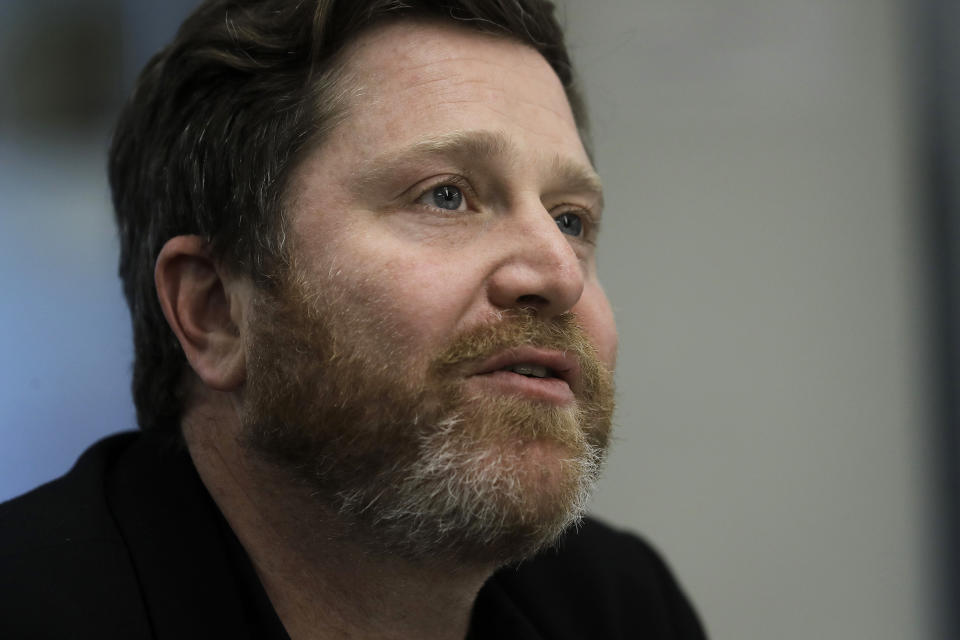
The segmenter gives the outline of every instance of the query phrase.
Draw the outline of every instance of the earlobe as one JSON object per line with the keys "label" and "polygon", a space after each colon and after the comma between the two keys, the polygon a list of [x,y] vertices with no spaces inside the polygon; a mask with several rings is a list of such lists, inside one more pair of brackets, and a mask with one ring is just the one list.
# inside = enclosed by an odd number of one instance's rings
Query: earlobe
{"label": "earlobe", "polygon": [[155,265],[155,282],[160,304],[167,321],[180,343],[190,365],[206,386],[219,391],[231,391],[241,385],[245,378],[245,359],[239,322],[243,316],[243,310],[235,307],[246,302],[231,285],[235,283],[212,257],[207,243],[198,235],[172,237],[162,248]]}

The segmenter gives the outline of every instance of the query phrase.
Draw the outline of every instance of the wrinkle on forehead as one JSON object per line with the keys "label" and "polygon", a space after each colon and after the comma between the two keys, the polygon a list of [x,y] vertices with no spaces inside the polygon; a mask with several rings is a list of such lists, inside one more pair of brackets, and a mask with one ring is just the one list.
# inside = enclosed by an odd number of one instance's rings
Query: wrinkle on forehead
{"label": "wrinkle on forehead", "polygon": [[[479,31],[465,26],[428,18],[415,18],[379,25],[362,34],[345,50],[343,57],[346,67],[355,73],[356,77],[375,86],[384,83],[394,84],[402,90],[434,83],[457,81],[467,84],[478,83],[475,79],[457,78],[450,75],[451,64],[455,70],[460,65],[483,65],[492,68],[478,84],[499,84],[496,80],[506,78],[522,67],[536,71],[527,75],[525,81],[538,84],[537,94],[545,92],[566,97],[559,79],[547,60],[534,48],[507,35]],[[465,34],[471,40],[471,47],[464,47],[459,43]],[[500,55],[506,47],[511,52],[505,62]]]}

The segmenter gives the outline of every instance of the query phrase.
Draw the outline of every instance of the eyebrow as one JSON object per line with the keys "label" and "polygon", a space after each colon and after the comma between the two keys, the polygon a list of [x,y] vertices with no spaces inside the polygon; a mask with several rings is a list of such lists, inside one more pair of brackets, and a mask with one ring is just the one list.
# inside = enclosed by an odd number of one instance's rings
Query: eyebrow
{"label": "eyebrow", "polygon": [[[514,157],[518,156],[518,146],[502,132],[479,130],[455,131],[424,139],[402,150],[385,153],[375,158],[359,178],[360,185],[380,184],[396,174],[399,168],[433,157],[449,157],[469,159],[473,161]],[[566,190],[584,192],[597,197],[601,210],[603,203],[603,187],[599,176],[590,166],[568,157],[557,154],[550,158],[551,176]]]}

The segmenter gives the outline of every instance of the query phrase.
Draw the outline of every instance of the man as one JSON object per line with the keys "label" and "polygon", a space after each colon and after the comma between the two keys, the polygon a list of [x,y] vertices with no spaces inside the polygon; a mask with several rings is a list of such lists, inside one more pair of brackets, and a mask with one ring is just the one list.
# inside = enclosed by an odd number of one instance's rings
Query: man
{"label": "man", "polygon": [[583,143],[585,121],[560,31],[546,1],[210,1],[201,6],[145,70],[117,128],[109,165],[122,247],[120,269],[135,328],[134,393],[142,434],[110,438],[88,451],[69,475],[3,507],[0,582],[8,595],[0,621],[2,637],[508,638],[703,637],[697,620],[663,564],[641,541],[589,521],[575,528],[604,456],[610,427],[616,336],[612,313],[596,274],[596,239],[603,205],[600,184]]}

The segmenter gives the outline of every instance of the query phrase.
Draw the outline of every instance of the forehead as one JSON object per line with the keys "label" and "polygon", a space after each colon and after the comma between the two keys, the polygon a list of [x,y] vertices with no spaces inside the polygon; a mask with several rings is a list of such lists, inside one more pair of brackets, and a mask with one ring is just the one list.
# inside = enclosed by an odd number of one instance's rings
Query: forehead
{"label": "forehead", "polygon": [[352,88],[345,125],[337,129],[324,146],[346,146],[352,151],[390,152],[457,131],[489,131],[508,137],[519,152],[537,152],[589,164],[563,86],[547,61],[533,48],[503,36],[486,34],[447,22],[405,20],[376,27],[362,35],[344,50],[344,71]]}

